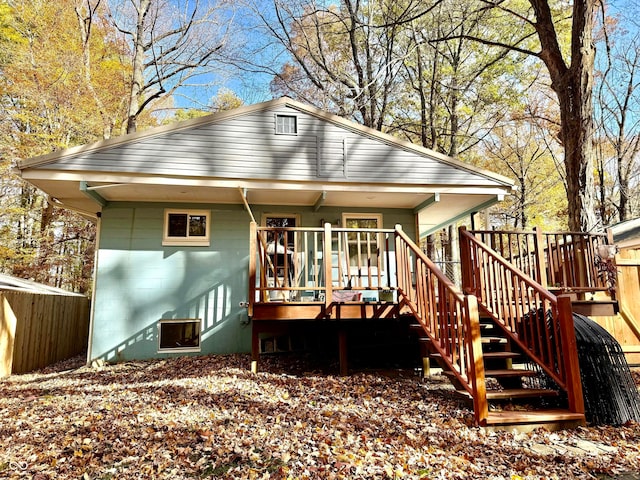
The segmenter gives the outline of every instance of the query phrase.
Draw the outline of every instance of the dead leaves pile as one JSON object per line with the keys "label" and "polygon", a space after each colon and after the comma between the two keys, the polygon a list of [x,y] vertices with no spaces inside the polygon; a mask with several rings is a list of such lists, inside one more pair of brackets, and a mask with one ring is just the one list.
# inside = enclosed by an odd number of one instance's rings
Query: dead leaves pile
{"label": "dead leaves pile", "polygon": [[[93,369],[84,367],[14,376],[0,381],[0,479],[187,479],[206,478],[235,479],[439,479],[485,478],[502,479],[573,478],[601,478],[621,472],[640,471],[640,425],[586,429],[552,433],[540,429],[531,433],[503,432],[492,433],[469,425],[471,412],[451,396],[443,382],[359,373],[346,378],[312,373],[292,375],[277,361],[262,363],[263,373],[251,375],[247,355],[181,358],[121,364]],[[601,442],[611,448],[597,455],[568,448],[582,441]],[[558,447],[550,454],[535,448],[541,445]]]}

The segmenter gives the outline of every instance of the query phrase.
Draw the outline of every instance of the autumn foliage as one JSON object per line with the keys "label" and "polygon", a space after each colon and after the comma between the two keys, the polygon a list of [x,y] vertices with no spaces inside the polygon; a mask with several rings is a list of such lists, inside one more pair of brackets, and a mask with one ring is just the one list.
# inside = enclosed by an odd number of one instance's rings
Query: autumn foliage
{"label": "autumn foliage", "polygon": [[409,371],[361,372],[344,378],[328,374],[298,359],[267,357],[262,363],[263,373],[250,374],[248,355],[192,357],[129,363],[94,368],[80,367],[82,358],[33,374],[10,377],[0,382],[0,477],[11,479],[175,479],[198,478],[227,479],[538,479],[601,478],[596,475],[640,470],[640,426],[583,428],[553,433],[540,429],[528,433],[488,431],[471,425],[473,411],[454,397],[448,380],[435,376],[423,381]]}

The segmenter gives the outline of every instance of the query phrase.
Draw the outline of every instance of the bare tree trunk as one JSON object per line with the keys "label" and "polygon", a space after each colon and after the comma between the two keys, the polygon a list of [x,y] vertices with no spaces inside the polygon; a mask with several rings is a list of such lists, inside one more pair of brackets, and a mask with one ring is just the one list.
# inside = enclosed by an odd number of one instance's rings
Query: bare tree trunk
{"label": "bare tree trunk", "polygon": [[139,110],[140,96],[144,86],[144,66],[145,55],[144,36],[145,20],[151,4],[151,0],[141,0],[136,6],[137,14],[136,31],[133,39],[134,47],[134,56],[133,63],[132,82],[129,99],[129,106],[127,120],[127,133],[132,133],[136,131],[137,127],[137,118],[139,114]]}
{"label": "bare tree trunk", "polygon": [[96,11],[100,7],[101,0],[97,0],[93,5],[87,0],[86,5],[86,14],[80,0],[75,6],[75,11],[78,22],[82,49],[84,75],[85,85],[92,97],[95,103],[102,120],[103,126],[103,138],[108,140],[111,136],[114,122],[109,117],[105,106],[93,85],[92,74],[91,76],[92,64],[91,55],[89,42],[90,42],[93,17]]}
{"label": "bare tree trunk", "polygon": [[565,164],[569,210],[568,215],[569,228],[573,231],[592,231],[597,225],[595,210],[595,187],[593,179],[593,153],[592,138],[593,134],[592,105],[593,72],[595,52],[592,36],[595,8],[595,0],[574,0],[571,53],[571,63],[568,67],[563,59],[548,0],[529,0],[537,16],[535,25],[542,47],[539,57],[543,60],[548,69],[552,82],[552,87],[558,98],[561,116],[561,139],[565,153]]}

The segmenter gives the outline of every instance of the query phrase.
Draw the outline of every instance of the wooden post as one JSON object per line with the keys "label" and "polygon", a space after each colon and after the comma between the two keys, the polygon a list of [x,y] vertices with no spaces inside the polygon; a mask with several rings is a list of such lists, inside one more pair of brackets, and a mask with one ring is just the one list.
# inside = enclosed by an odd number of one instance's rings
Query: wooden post
{"label": "wooden post", "polygon": [[466,237],[466,226],[459,227],[458,237],[460,253],[461,267],[461,283],[463,292],[471,294],[477,294],[474,287],[473,274],[474,265],[472,265],[471,250],[469,241]]}
{"label": "wooden post", "polygon": [[[537,276],[536,281],[545,288],[548,288],[547,271],[547,266],[544,253],[544,242],[542,232],[538,227],[534,227],[534,253],[536,260],[536,274]],[[551,252],[549,248],[549,256]]]}
{"label": "wooden post", "polygon": [[562,351],[562,357],[564,360],[564,374],[568,398],[569,408],[572,412],[584,414],[585,410],[577,349],[577,345],[574,327],[571,299],[570,295],[558,295],[558,317],[560,328]]}
{"label": "wooden post", "polygon": [[[616,266],[615,271],[615,278],[614,282],[613,289],[609,291],[610,298],[613,300],[619,299],[618,301],[622,300],[622,298],[619,294],[622,290],[619,284],[622,276],[620,270]],[[607,244],[611,246],[615,245],[613,236],[613,232],[611,228],[607,228],[605,231]],[[616,265],[619,257],[618,252],[616,252],[613,259],[614,265]]]}
{"label": "wooden post", "polygon": [[338,333],[339,353],[339,367],[341,376],[348,376],[348,343],[347,339],[348,337],[347,333],[346,328],[341,326]]}
{"label": "wooden post", "polygon": [[402,246],[402,240],[399,234],[402,230],[402,225],[396,223],[395,228],[396,231],[395,236],[395,240],[396,270],[397,285],[399,290],[407,296],[411,285],[407,285],[406,279],[408,263],[408,257]]}
{"label": "wooden post", "polygon": [[257,373],[258,369],[259,353],[259,333],[257,325],[254,322],[252,325],[252,341],[251,343],[252,347],[251,354],[252,352],[251,371],[253,373]]}
{"label": "wooden post", "polygon": [[469,337],[468,339],[469,343],[470,363],[471,371],[467,373],[470,377],[473,390],[473,397],[474,411],[476,422],[481,426],[485,426],[488,418],[488,404],[486,390],[484,360],[482,350],[482,343],[477,298],[471,294],[464,297],[464,308],[467,314]]}
{"label": "wooden post", "polygon": [[332,246],[331,223],[325,223],[324,226],[323,253],[323,261],[325,276],[325,311],[330,314],[330,305],[332,301],[332,278],[333,274],[332,267]]}
{"label": "wooden post", "polygon": [[431,376],[430,363],[430,358],[427,356],[423,356],[422,360],[423,368],[423,377],[429,377]]}

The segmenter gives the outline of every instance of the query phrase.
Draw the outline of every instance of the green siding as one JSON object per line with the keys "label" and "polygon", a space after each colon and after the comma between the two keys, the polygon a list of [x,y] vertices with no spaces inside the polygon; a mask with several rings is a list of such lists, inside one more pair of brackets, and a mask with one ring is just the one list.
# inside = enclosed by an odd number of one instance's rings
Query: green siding
{"label": "green siding", "polygon": [[[92,358],[104,358],[110,361],[151,358],[168,355],[157,353],[158,338],[157,321],[163,318],[202,318],[202,353],[229,353],[250,351],[250,328],[246,310],[238,305],[248,297],[249,215],[238,205],[228,205],[124,204],[108,204],[102,213],[100,247],[98,258],[92,349]],[[211,209],[211,241],[209,247],[162,247],[164,208]],[[311,208],[263,206],[252,208],[258,222],[263,213],[300,213],[302,226],[321,226],[322,222],[337,223],[341,218],[342,210],[324,208],[314,213]],[[408,234],[415,237],[414,214],[409,211],[359,209],[348,209],[349,212],[382,212],[385,229],[400,223]]]}

